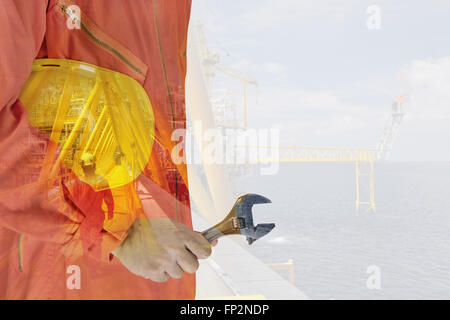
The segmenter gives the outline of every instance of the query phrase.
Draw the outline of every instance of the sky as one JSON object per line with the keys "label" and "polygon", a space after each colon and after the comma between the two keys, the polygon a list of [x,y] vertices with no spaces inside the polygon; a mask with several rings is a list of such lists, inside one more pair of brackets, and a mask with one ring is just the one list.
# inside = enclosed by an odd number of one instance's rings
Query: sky
{"label": "sky", "polygon": [[[391,161],[450,161],[450,0],[251,0],[240,1],[206,0],[193,0],[191,23],[200,21],[204,25],[208,46],[219,54],[221,63],[250,75],[258,81],[258,87],[248,87],[248,112],[249,126],[253,128],[280,128],[281,145],[375,148],[380,138],[394,99],[401,95],[406,95],[405,116],[391,155]],[[240,100],[240,83],[236,79],[218,75],[213,81],[214,89],[231,91],[230,99]],[[366,22],[375,16],[367,9],[374,4],[379,10],[379,29],[370,29]]]}

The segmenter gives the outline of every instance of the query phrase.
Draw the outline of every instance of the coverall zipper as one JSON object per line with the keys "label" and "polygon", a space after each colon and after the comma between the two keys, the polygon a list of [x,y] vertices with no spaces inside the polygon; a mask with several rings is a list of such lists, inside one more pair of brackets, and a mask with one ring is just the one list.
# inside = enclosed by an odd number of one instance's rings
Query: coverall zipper
{"label": "coverall zipper", "polygon": [[19,234],[18,237],[18,268],[20,272],[23,272],[23,261],[22,263],[23,257],[22,239],[22,234]]}

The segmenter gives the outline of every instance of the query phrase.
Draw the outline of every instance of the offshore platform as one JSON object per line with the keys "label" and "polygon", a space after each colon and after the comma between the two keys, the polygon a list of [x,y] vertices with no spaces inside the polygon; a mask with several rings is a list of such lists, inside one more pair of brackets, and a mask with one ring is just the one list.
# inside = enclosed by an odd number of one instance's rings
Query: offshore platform
{"label": "offshore platform", "polygon": [[[349,162],[355,164],[355,181],[356,191],[355,208],[357,212],[363,209],[372,212],[376,212],[374,173],[374,163],[378,161],[387,161],[390,156],[394,142],[398,134],[399,128],[404,116],[405,96],[400,96],[394,101],[379,142],[374,149],[325,147],[283,146],[275,147],[258,145],[258,149],[277,148],[276,152],[279,156],[274,159],[260,156],[268,152],[258,152],[258,163],[267,163],[273,161],[277,161],[281,163],[292,162]],[[209,48],[202,23],[198,22],[193,26],[195,30],[200,62],[206,87],[210,99],[216,126],[224,128],[239,128],[247,131],[247,85],[258,86],[258,82],[249,75],[224,65],[220,61],[219,53],[215,50]],[[241,82],[242,88],[242,102],[240,106],[226,98],[231,92],[224,90],[212,90],[211,79],[219,74],[232,77]],[[234,170],[239,177],[248,164],[229,168],[229,172]],[[241,112],[241,117],[235,116]],[[230,118],[231,114],[235,118]]]}

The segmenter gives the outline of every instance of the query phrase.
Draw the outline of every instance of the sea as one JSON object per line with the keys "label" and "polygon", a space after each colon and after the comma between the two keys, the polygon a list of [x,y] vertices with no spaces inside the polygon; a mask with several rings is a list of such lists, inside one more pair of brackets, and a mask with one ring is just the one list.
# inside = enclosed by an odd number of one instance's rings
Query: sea
{"label": "sea", "polygon": [[[253,168],[249,174],[239,178],[237,184],[241,193],[249,192],[264,195],[272,200],[272,204],[256,205],[253,210],[256,223],[275,223],[276,227],[270,234],[260,239],[246,249],[265,263],[282,263],[293,259],[294,285],[312,299],[450,299],[450,162],[376,162],[374,168],[374,189],[377,211],[373,212],[363,205],[357,213],[355,209],[356,190],[355,163],[282,163],[277,173],[272,175],[261,175],[259,168]],[[359,187],[363,189],[361,197],[369,198],[368,179]],[[289,280],[289,271],[279,270],[280,275]]]}

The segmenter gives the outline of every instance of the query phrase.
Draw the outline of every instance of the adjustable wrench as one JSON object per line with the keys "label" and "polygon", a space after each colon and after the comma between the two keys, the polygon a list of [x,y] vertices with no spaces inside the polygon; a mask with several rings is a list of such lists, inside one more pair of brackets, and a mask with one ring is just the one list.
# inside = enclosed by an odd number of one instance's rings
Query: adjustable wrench
{"label": "adjustable wrench", "polygon": [[202,232],[202,235],[210,242],[211,242],[225,235],[238,234],[245,236],[250,246],[255,241],[270,232],[275,227],[274,223],[253,225],[252,207],[254,204],[265,203],[271,203],[270,200],[260,195],[254,194],[247,194],[238,198],[230,212],[221,222],[210,228]]}

